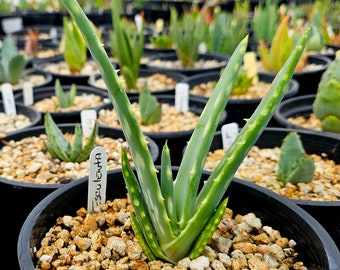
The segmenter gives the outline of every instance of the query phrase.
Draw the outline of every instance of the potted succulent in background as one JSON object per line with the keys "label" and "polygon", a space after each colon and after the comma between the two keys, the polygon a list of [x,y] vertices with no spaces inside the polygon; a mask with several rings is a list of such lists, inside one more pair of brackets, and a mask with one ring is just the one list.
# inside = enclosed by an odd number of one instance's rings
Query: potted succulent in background
{"label": "potted succulent in background", "polygon": [[233,52],[239,43],[248,32],[249,16],[249,5],[246,3],[236,2],[232,12],[218,12],[212,15],[214,20],[210,23],[209,32],[209,38],[207,42],[208,51],[212,53],[230,56]]}
{"label": "potted succulent in background", "polygon": [[[246,121],[256,109],[261,100],[266,94],[274,77],[271,75],[262,73],[255,75],[259,78],[253,81],[253,77],[248,77],[246,70],[241,70],[239,74],[239,80],[237,80],[234,86],[235,89],[232,93],[226,107],[226,110],[228,114],[227,119],[228,122],[236,122],[239,126],[243,126]],[[186,78],[183,83],[189,83],[190,93],[191,96],[200,98],[206,101],[210,96],[220,76],[220,72],[207,72],[207,73],[190,76]],[[294,97],[299,92],[299,83],[293,78],[283,99]],[[278,125],[272,121],[271,125]]]}
{"label": "potted succulent in background", "polygon": [[[259,45],[257,50],[260,58],[258,70],[264,73],[276,73],[283,65],[293,49],[295,47],[297,38],[304,30],[299,29],[298,32],[297,27],[292,30],[289,24],[290,19],[290,15],[282,14],[280,22],[269,47],[264,41],[259,40]],[[328,57],[319,55],[309,55],[306,50],[298,65],[294,73],[293,78],[299,82],[300,88],[298,95],[303,95],[315,93],[317,89],[317,85],[320,79],[322,74],[327,68],[331,61]],[[289,32],[293,30],[293,34]]]}
{"label": "potted succulent in background", "polygon": [[[6,257],[11,259],[13,269],[20,268],[15,263],[16,240],[19,234],[20,228],[26,217],[36,204],[51,192],[67,184],[80,178],[89,173],[89,160],[81,161],[80,158],[82,155],[84,159],[91,149],[92,145],[96,146],[100,145],[109,151],[107,158],[107,162],[108,170],[115,170],[121,166],[120,153],[122,147],[128,148],[123,132],[115,131],[103,127],[99,127],[97,133],[93,133],[92,140],[84,136],[83,129],[78,127],[74,124],[62,124],[54,125],[51,117],[46,116],[48,119],[44,126],[31,127],[9,135],[0,143],[0,177],[1,203],[6,204],[6,198],[14,198],[3,212],[11,222],[3,222],[0,226],[1,229],[11,235],[11,240],[6,245],[6,249],[5,253]],[[147,138],[149,148],[152,153],[152,159],[157,160],[159,152],[157,145],[149,138]],[[61,147],[65,147],[65,151],[58,151]],[[73,140],[75,133],[78,139]],[[51,148],[51,153],[46,150]],[[49,143],[47,136],[51,139]],[[73,158],[79,158],[77,161]]]}
{"label": "potted succulent in background", "polygon": [[339,85],[338,68],[340,64],[340,58],[338,55],[332,62],[322,76],[318,85],[318,89],[316,94],[292,98],[291,100],[287,100],[281,103],[274,115],[277,122],[281,125],[287,127],[293,127],[299,129],[308,129],[316,131],[314,132],[331,133],[334,135],[339,135],[340,131],[339,126],[339,93],[340,89]]}
{"label": "potted succulent in background", "polygon": [[[340,240],[339,217],[334,215],[340,206],[340,192],[337,186],[340,157],[340,146],[338,137],[322,133],[316,133],[309,130],[298,130],[291,128],[266,128],[257,141],[254,147],[250,151],[234,176],[244,180],[253,182],[257,185],[264,187],[295,203],[304,209],[320,222],[329,233],[334,240],[337,246],[340,247]],[[225,151],[222,132],[218,131],[215,136],[205,163],[205,170],[212,170],[219,160]],[[287,136],[296,133],[300,142],[294,143],[287,150]],[[311,158],[313,162],[314,168],[309,165],[303,170],[303,162],[310,163]],[[288,173],[280,174],[283,168],[292,171]],[[298,154],[300,158],[295,159],[293,157]],[[309,161],[302,161],[307,157]],[[287,181],[288,175],[291,179]],[[279,177],[284,174],[286,177]]]}
{"label": "potted succulent in background", "polygon": [[[126,94],[109,58],[105,53],[98,39],[93,42],[93,29],[76,1],[64,1],[65,5],[81,29],[93,56],[100,68],[103,77],[108,87],[113,104],[117,111],[133,157],[136,176],[128,163],[127,157],[123,150],[122,158],[123,164],[122,172],[129,194],[134,211],[130,218],[132,228],[140,244],[149,260],[159,259],[175,263],[187,256],[193,259],[199,256],[210,239],[222,218],[225,211],[227,201],[223,199],[226,191],[238,166],[249,149],[261,133],[268,122],[276,107],[281,100],[303,50],[308,38],[308,30],[282,71],[274,82],[269,95],[249,120],[221,163],[209,176],[201,190],[198,189],[202,179],[203,161],[207,153],[220,117],[225,107],[244,54],[247,46],[247,37],[242,41],[231,58],[214,92],[201,115],[200,121],[189,142],[176,176],[173,180],[169,149],[165,145],[162,152],[163,160],[160,171],[162,176],[159,184],[157,174],[157,170],[151,159],[144,136],[132,111]],[[339,255],[337,250],[333,248],[334,255],[327,251],[323,252],[327,267],[335,269]],[[306,263],[314,266],[319,264],[324,259],[317,259]],[[24,241],[27,249],[29,236]],[[28,256],[30,262],[32,257]],[[299,231],[303,231],[295,227]]]}
{"label": "potted succulent in background", "polygon": [[[124,17],[120,17],[120,8],[114,8],[112,12],[113,30],[110,35],[110,50],[112,58],[117,58],[117,64],[119,68],[119,74],[124,80],[124,88],[129,95],[138,95],[146,84],[151,92],[165,94],[174,93],[176,83],[179,82],[185,78],[183,74],[176,72],[157,72],[141,68],[141,60],[143,55],[144,41],[144,20],[142,16],[137,16],[141,20],[137,23],[132,22]],[[99,75],[92,79],[90,77],[89,84],[105,90],[107,89],[103,80],[100,75]]]}
{"label": "potted succulent in background", "polygon": [[24,56],[19,53],[18,48],[15,43],[12,37],[9,36],[4,39],[3,44],[1,48],[0,73],[0,84],[5,83],[10,83],[12,87],[13,91],[17,91],[22,90],[25,82],[30,82],[33,88],[40,87],[46,85],[52,81],[52,77],[47,75],[43,72],[38,71],[34,69],[27,69],[28,60]]}
{"label": "potted succulent in background", "polygon": [[209,37],[209,24],[205,19],[204,13],[203,13],[196,9],[192,10],[189,12],[185,12],[180,16],[173,7],[171,10],[170,30],[170,34],[172,37],[175,50],[175,53],[170,53],[151,56],[146,64],[146,67],[153,70],[168,71],[173,70],[189,75],[209,71],[219,70],[224,67],[229,57],[223,55],[210,53],[200,53],[200,47],[202,44],[206,44]]}
{"label": "potted succulent in background", "polygon": [[[89,86],[72,84],[73,85],[61,85],[60,80],[56,78],[54,86],[49,86],[36,89],[33,93],[33,104],[30,105],[43,115],[48,111],[51,115],[56,123],[81,123],[81,110],[92,109],[98,112],[109,100],[107,92]],[[24,93],[16,93],[14,96],[16,102],[24,103]]]}
{"label": "potted succulent in background", "polygon": [[[89,59],[85,42],[77,26],[71,18],[63,17],[63,34],[59,45],[60,49],[63,53],[64,60],[60,59],[52,62],[35,63],[34,67],[39,70],[50,73],[54,80],[58,78],[63,85],[70,85],[74,83],[79,84],[86,85],[89,78],[92,75],[98,74],[99,72],[93,60]],[[100,38],[101,33],[96,29],[96,33]]]}

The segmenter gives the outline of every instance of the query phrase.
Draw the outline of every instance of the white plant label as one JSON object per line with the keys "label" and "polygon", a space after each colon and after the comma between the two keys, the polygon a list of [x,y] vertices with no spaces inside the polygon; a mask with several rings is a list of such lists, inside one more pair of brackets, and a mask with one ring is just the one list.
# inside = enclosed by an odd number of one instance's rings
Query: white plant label
{"label": "white plant label", "polygon": [[33,100],[33,87],[31,82],[24,82],[23,89],[23,99],[24,103],[26,106],[30,106],[32,105],[34,101]]}
{"label": "white plant label", "polygon": [[183,113],[187,112],[189,108],[189,84],[187,83],[177,83],[175,89],[175,108],[176,108],[178,112]]}
{"label": "white plant label", "polygon": [[19,31],[23,29],[23,22],[22,18],[18,17],[9,17],[11,18],[6,18],[1,21],[2,26],[3,30],[6,34],[9,34],[14,32]]}
{"label": "white plant label", "polygon": [[136,14],[134,17],[134,19],[138,32],[140,33],[142,29],[142,25],[143,19],[141,15],[140,14]]}
{"label": "white plant label", "polygon": [[2,97],[4,106],[4,110],[5,114],[10,115],[15,115],[17,114],[16,109],[12,87],[10,83],[3,83],[1,86]]}
{"label": "white plant label", "polygon": [[50,30],[50,34],[49,32],[50,36],[50,38],[55,41],[57,40],[58,34],[57,29],[54,27],[53,26]]}
{"label": "white plant label", "polygon": [[81,121],[82,131],[84,136],[90,136],[91,133],[94,127],[96,119],[97,119],[97,112],[94,110],[85,110],[81,111]]}
{"label": "white plant label", "polygon": [[88,196],[87,211],[90,213],[92,213],[97,209],[99,205],[104,204],[106,199],[107,175],[107,155],[103,147],[97,146],[91,151],[90,158],[90,163],[88,185]]}
{"label": "white plant label", "polygon": [[233,143],[237,136],[239,131],[239,127],[238,124],[233,122],[233,123],[226,124],[222,126],[221,130],[221,134],[222,138],[223,149],[227,149]]}

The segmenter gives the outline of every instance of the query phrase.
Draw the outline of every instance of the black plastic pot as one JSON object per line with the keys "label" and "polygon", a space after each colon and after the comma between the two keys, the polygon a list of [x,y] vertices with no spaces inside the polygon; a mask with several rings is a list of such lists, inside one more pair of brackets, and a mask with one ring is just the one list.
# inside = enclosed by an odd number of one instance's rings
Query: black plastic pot
{"label": "black plastic pot", "polygon": [[[187,143],[191,136],[193,129],[189,130],[178,131],[168,132],[144,132],[145,135],[153,139],[161,150],[166,142],[170,150],[172,165],[176,166],[180,163],[182,156],[182,150]],[[206,102],[200,99],[193,97],[189,98],[189,111],[193,112],[198,115],[200,115],[206,103]],[[174,106],[175,102],[175,95],[156,95],[158,102],[162,103],[166,103]],[[218,129],[226,122],[227,118],[227,111],[224,111],[219,122]],[[110,110],[114,109],[112,103],[107,103],[103,109]],[[129,98],[131,103],[138,102],[138,96],[134,96]],[[160,156],[155,163],[160,165]],[[121,128],[111,127],[112,129],[121,130]],[[103,125],[99,123],[99,126],[103,126]],[[109,127],[108,125],[104,127]]]}
{"label": "black plastic pot", "polygon": [[[320,55],[309,55],[308,58],[308,64],[312,64],[319,65],[317,68],[310,70],[300,71],[294,72],[293,76],[294,80],[295,78],[299,84],[299,91],[298,96],[312,94],[317,92],[318,85],[320,80],[323,73],[328,67],[331,62],[331,60],[329,57]],[[277,74],[274,72],[262,72],[264,73],[275,74]]]}
{"label": "black plastic pot", "polygon": [[[0,202],[3,207],[2,211],[3,217],[6,217],[6,221],[0,223],[0,230],[5,233],[5,237],[9,238],[6,242],[6,249],[4,249],[0,256],[2,260],[11,260],[11,269],[20,269],[14,264],[17,262],[16,255],[16,244],[20,229],[26,217],[35,206],[37,204],[47,195],[57,189],[68,184],[42,184],[26,183],[5,178],[0,175]],[[37,126],[18,132],[7,137],[6,140],[19,140],[31,136],[38,136],[41,134],[45,134],[45,126]],[[101,135],[113,138],[124,138],[124,134],[118,130],[114,130],[103,127],[99,127],[98,135]],[[154,161],[159,157],[159,150],[155,142],[151,139],[147,138],[150,151]],[[62,124],[57,126],[60,127],[64,133],[69,132],[73,133],[75,125],[73,124]],[[0,148],[4,147],[4,141],[0,141]]]}
{"label": "black plastic pot", "polygon": [[[165,75],[169,78],[173,79],[177,83],[181,82],[187,78],[184,74],[177,72],[156,72],[151,70],[145,69],[140,69],[139,73],[139,77],[147,78],[151,76],[156,73],[164,74]],[[94,76],[94,82],[92,78],[88,79],[88,84],[93,87],[101,90],[107,92],[107,88],[102,88],[95,85],[95,81],[100,78],[102,77],[99,73],[98,75]],[[154,91],[150,91],[152,95],[153,94],[167,94],[167,95],[171,94],[175,94],[175,88],[169,88],[167,89],[160,90]],[[138,96],[140,92],[129,90],[125,90],[128,96]]]}
{"label": "black plastic pot", "polygon": [[[235,178],[231,183],[225,195],[229,197],[228,205],[235,213],[244,214],[252,212],[261,219],[262,223],[280,231],[281,235],[297,241],[296,249],[300,258],[308,269],[325,269],[332,270],[339,269],[340,265],[340,254],[333,241],[321,225],[313,218],[309,214],[293,203],[265,189],[248,182],[242,181]],[[35,265],[34,250],[40,246],[40,242],[50,227],[54,225],[57,217],[67,215],[74,216],[76,211],[81,207],[86,207],[87,201],[87,179],[82,179],[57,190],[49,195],[37,205],[29,215],[21,229],[19,236],[17,253],[21,270],[33,270]],[[121,171],[115,171],[108,175],[107,199],[122,198],[126,197],[126,190]],[[173,166],[173,171],[176,175],[178,168]],[[206,179],[209,174],[203,174],[202,180]]]}
{"label": "black plastic pot", "polygon": [[[340,201],[313,201],[290,199],[288,199],[307,211],[310,214],[323,226],[333,239],[340,250]],[[326,155],[328,159],[333,160],[338,164],[340,161],[340,139],[335,137],[307,130],[297,130],[304,148],[308,154]],[[266,128],[255,144],[256,145],[261,148],[272,148],[281,146],[283,140],[289,132],[296,130],[297,129],[285,128]],[[223,149],[222,139],[220,130],[215,135],[210,150]]]}
{"label": "black plastic pot", "polygon": [[[7,132],[5,138],[11,137],[10,136],[14,133],[15,133],[24,129],[30,128],[36,126],[40,123],[42,118],[40,113],[36,110],[35,109],[25,105],[21,103],[16,103],[16,108],[17,114],[21,114],[27,116],[30,120],[31,123],[25,127],[20,129],[14,130],[16,131]],[[0,112],[4,112],[4,105],[3,101],[0,100]]]}
{"label": "black plastic pot", "polygon": [[[24,45],[26,41],[26,36],[28,33],[29,29],[33,30],[35,29],[39,30],[39,33],[43,33],[47,35],[47,37],[42,39],[37,40],[40,43],[48,43],[59,42],[61,38],[63,30],[63,28],[58,26],[40,24],[42,25],[32,25],[26,26],[21,30],[16,31],[11,34],[15,39],[17,41],[17,45],[20,46]],[[52,28],[54,32],[55,31],[56,36],[50,35],[52,30]],[[54,34],[53,31],[52,34]]]}
{"label": "black plastic pot", "polygon": [[[90,77],[90,74],[63,74],[57,71],[50,71],[46,66],[50,63],[55,63],[64,62],[64,59],[55,59],[54,61],[46,62],[47,61],[36,63],[33,64],[34,68],[41,71],[51,75],[53,79],[54,80],[59,79],[60,83],[63,85],[70,85],[74,83],[78,85],[88,85],[87,83]],[[93,75],[99,74],[99,71],[96,70]],[[88,61],[93,61],[90,59],[88,59]],[[94,61],[93,64],[95,65]]]}
{"label": "black plastic pot", "polygon": [[191,68],[193,67],[185,68],[179,68],[181,69],[168,67],[166,65],[160,66],[161,65],[156,65],[152,62],[158,59],[162,61],[177,61],[178,59],[177,54],[175,53],[163,53],[165,54],[161,54],[155,55],[150,57],[148,62],[146,63],[146,67],[151,70],[158,71],[174,71],[182,73],[188,76],[189,76],[205,72],[215,71],[219,71],[226,66],[229,59],[229,57],[223,55],[210,53],[202,54],[199,55],[199,59],[198,60],[202,59],[203,60],[215,60],[219,62],[215,65],[217,66],[210,67],[206,67],[202,66],[198,68]]}
{"label": "black plastic pot", "polygon": [[[76,85],[77,91],[77,95],[79,96],[83,94],[91,94],[96,95],[101,97],[102,103],[101,105],[94,106],[90,108],[98,112],[105,104],[106,102],[110,102],[109,99],[108,92],[104,90],[97,89],[93,87],[89,86],[81,85]],[[51,116],[56,123],[81,123],[81,110],[77,110],[75,111],[54,112],[50,111]],[[50,98],[55,95],[55,86],[47,86],[49,87],[44,87],[33,91],[33,95],[34,103],[42,100],[46,98]],[[23,93],[19,91],[14,97],[16,102],[23,102]],[[63,90],[69,91],[71,87],[70,85],[63,85]],[[42,119],[43,119],[45,112],[40,112],[42,115]]]}
{"label": "black plastic pot", "polygon": [[[33,91],[36,89],[50,85],[50,82],[51,84],[53,79],[51,75],[51,74],[46,73],[42,70],[38,70],[34,68],[28,68],[23,71],[22,76],[23,80],[26,80],[26,77],[28,77],[32,75],[36,75],[44,77],[43,81],[38,83],[32,84]],[[23,88],[22,89],[22,84],[18,84],[16,85],[12,85],[14,95],[18,93],[22,92]],[[0,94],[0,100],[2,100],[2,96]]]}
{"label": "black plastic pot", "polygon": [[[259,104],[261,100],[260,98],[248,99],[229,98],[226,108],[228,112],[228,122],[236,122],[239,126],[243,126],[245,123],[245,119],[249,118],[255,110]],[[211,81],[217,81],[220,77],[220,72],[215,71],[213,72],[208,72],[203,74],[199,74],[187,77],[183,82],[189,84],[190,89],[197,85]],[[299,83],[294,79],[292,79],[288,89],[284,97],[286,99],[294,96],[298,94],[299,88]],[[275,75],[259,73],[259,80],[269,83],[273,81]],[[191,95],[204,100],[208,100],[208,97],[200,96],[193,94],[189,94]],[[272,121],[272,125],[275,125],[274,121]]]}
{"label": "black plastic pot", "polygon": [[319,133],[328,134],[332,136],[338,136],[340,139],[340,134],[330,132],[314,130],[310,129],[294,123],[288,120],[288,118],[301,116],[307,118],[313,113],[313,103],[315,99],[316,95],[312,94],[308,95],[293,97],[282,102],[278,107],[273,116],[279,125],[283,127],[292,128],[302,130],[310,130],[314,132]]}

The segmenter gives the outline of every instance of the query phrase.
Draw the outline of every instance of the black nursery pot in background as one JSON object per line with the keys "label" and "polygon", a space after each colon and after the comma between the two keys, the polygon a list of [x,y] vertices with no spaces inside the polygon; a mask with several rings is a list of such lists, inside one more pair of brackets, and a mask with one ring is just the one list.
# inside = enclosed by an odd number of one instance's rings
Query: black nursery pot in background
{"label": "black nursery pot in background", "polygon": [[[25,219],[30,212],[42,199],[55,190],[68,184],[67,183],[55,184],[39,184],[16,181],[2,177],[0,173],[0,203],[3,207],[2,212],[4,219],[0,224],[0,229],[10,239],[6,239],[6,249],[4,249],[0,256],[1,260],[11,261],[11,269],[19,269],[17,265],[16,248],[18,235],[21,227]],[[41,134],[45,134],[45,126],[37,126],[9,135],[11,136],[6,137],[6,141],[12,140],[17,141],[32,136],[38,136]],[[124,135],[121,131],[109,129],[104,127],[99,127],[98,135],[114,138],[125,138]],[[155,161],[159,155],[159,150],[155,142],[151,139],[147,138],[152,160]],[[57,126],[65,133],[67,132],[74,133],[75,124],[61,124]],[[0,149],[5,145],[5,141],[0,141]],[[78,181],[77,179],[72,181]]]}
{"label": "black nursery pot in background", "polygon": [[[280,128],[273,127],[265,129],[255,144],[260,148],[269,148],[280,147],[284,138],[285,138],[290,131],[297,131],[299,135],[304,148],[308,154],[316,154],[322,156],[326,155],[328,159],[333,160],[336,164],[340,163],[340,138],[307,130],[298,130],[290,128]],[[304,200],[288,199],[307,211],[310,214],[323,226],[333,239],[340,250],[340,201],[310,201]],[[221,133],[219,130],[215,135],[210,150],[212,151],[219,149],[223,149]]]}
{"label": "black nursery pot in background", "polygon": [[[226,108],[228,115],[228,122],[236,122],[240,126],[244,126],[246,119],[250,118],[253,113],[259,104],[261,100],[261,98],[244,99],[235,97],[236,98],[229,98]],[[220,77],[220,71],[213,71],[211,72],[207,72],[202,74],[198,74],[190,76],[183,80],[184,83],[188,83],[190,89],[203,83],[218,81]],[[289,85],[285,95],[283,99],[290,98],[297,95],[299,91],[299,83],[294,79],[292,79]],[[265,73],[259,73],[259,80],[267,83],[271,83],[274,79],[274,75]],[[191,93],[190,95],[197,98],[207,101],[208,97],[201,96],[197,95]],[[275,121],[271,120],[270,125],[272,126],[277,125]]]}
{"label": "black nursery pot in background", "polygon": [[[331,238],[320,224],[306,212],[291,202],[268,190],[251,183],[239,180],[235,178],[231,183],[225,195],[229,197],[228,207],[232,209],[234,213],[245,214],[252,212],[261,219],[262,224],[270,226],[280,231],[281,235],[296,240],[297,244],[296,249],[300,258],[308,269],[322,269],[335,270],[340,268],[340,256],[339,252]],[[19,237],[17,253],[21,270],[34,270],[35,260],[33,251],[40,246],[40,242],[49,228],[53,226],[57,218],[66,215],[74,216],[76,211],[81,207],[86,207],[87,201],[88,184],[87,179],[81,179],[55,191],[48,196],[35,207],[29,215],[21,229]],[[115,198],[125,198],[127,193],[121,170],[117,170],[108,174],[108,178],[106,200],[112,200]],[[179,167],[172,167],[173,173],[177,173]],[[207,179],[208,173],[202,175],[202,180]],[[162,168],[157,167],[158,171]]]}
{"label": "black nursery pot in background", "polygon": [[[92,109],[97,112],[104,106],[106,102],[110,102],[109,101],[108,91],[97,89],[93,87],[84,85],[76,85],[77,93],[78,96],[85,94],[92,94],[100,97],[102,102],[101,104],[92,107],[87,109]],[[49,111],[54,121],[59,124],[62,123],[81,123],[81,110],[76,110],[70,111],[67,110],[58,112]],[[46,98],[49,99],[53,96],[55,96],[55,86],[44,87],[33,91],[33,95],[34,103],[42,100]],[[16,102],[23,102],[24,97],[22,91],[14,95]],[[65,85],[61,87],[66,91],[70,91],[71,85]],[[42,119],[43,119],[45,112],[40,112],[42,115]]]}

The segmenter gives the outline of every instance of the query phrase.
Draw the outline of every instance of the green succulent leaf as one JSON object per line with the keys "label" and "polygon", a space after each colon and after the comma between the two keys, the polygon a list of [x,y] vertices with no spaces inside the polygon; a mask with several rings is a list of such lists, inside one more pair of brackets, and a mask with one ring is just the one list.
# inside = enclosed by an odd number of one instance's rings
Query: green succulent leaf
{"label": "green succulent leaf", "polygon": [[162,107],[155,96],[150,93],[149,89],[145,86],[144,86],[141,91],[139,95],[139,106],[142,120],[142,124],[147,125],[153,124],[158,122],[161,120],[162,114]]}
{"label": "green succulent leaf", "polygon": [[65,17],[63,19],[63,31],[64,29],[63,35],[64,35],[62,39],[64,43],[63,45],[64,53],[64,59],[68,66],[70,71],[75,74],[79,73],[84,66],[87,60],[87,51],[86,44],[77,26],[73,20]]}
{"label": "green succulent leaf", "polygon": [[113,56],[117,57],[123,78],[124,78],[128,89],[133,90],[137,90],[137,80],[139,72],[140,67],[140,63],[144,48],[144,23],[142,20],[142,26],[140,31],[138,31],[137,26],[132,23],[125,18],[120,16],[120,10],[116,5],[112,9],[112,13],[113,31],[110,36],[111,38],[111,49]]}
{"label": "green succulent leaf", "polygon": [[307,156],[299,137],[298,132],[290,132],[284,139],[281,148],[280,157],[278,165],[278,179],[285,183],[289,183],[296,184],[300,182],[303,183],[308,183],[313,179],[315,168],[314,162],[312,158]]}
{"label": "green succulent leaf", "polygon": [[55,94],[58,100],[58,106],[62,108],[67,108],[73,105],[74,103],[75,98],[77,94],[77,89],[75,84],[72,84],[69,91],[64,91],[62,87],[59,79],[56,79],[55,84]]}
{"label": "green succulent leaf", "polygon": [[313,112],[316,116],[321,122],[321,127],[323,131],[333,132],[340,133],[340,79],[339,75],[340,61],[340,56],[337,56],[329,66],[323,74],[319,83],[318,88],[315,99],[313,103]]}
{"label": "green succulent leaf", "polygon": [[17,47],[12,37],[9,36],[4,39],[3,44],[1,48],[0,69],[0,83],[8,82],[14,85],[18,83],[20,77],[28,62],[23,55],[19,54]]}
{"label": "green succulent leaf", "polygon": [[95,125],[84,147],[82,147],[82,134],[80,124],[76,124],[74,132],[74,139],[72,143],[68,141],[53,119],[48,111],[44,116],[44,122],[46,134],[48,139],[45,143],[46,148],[53,158],[57,158],[63,161],[77,162],[80,163],[88,158],[93,148],[98,131],[98,126],[96,122]]}

